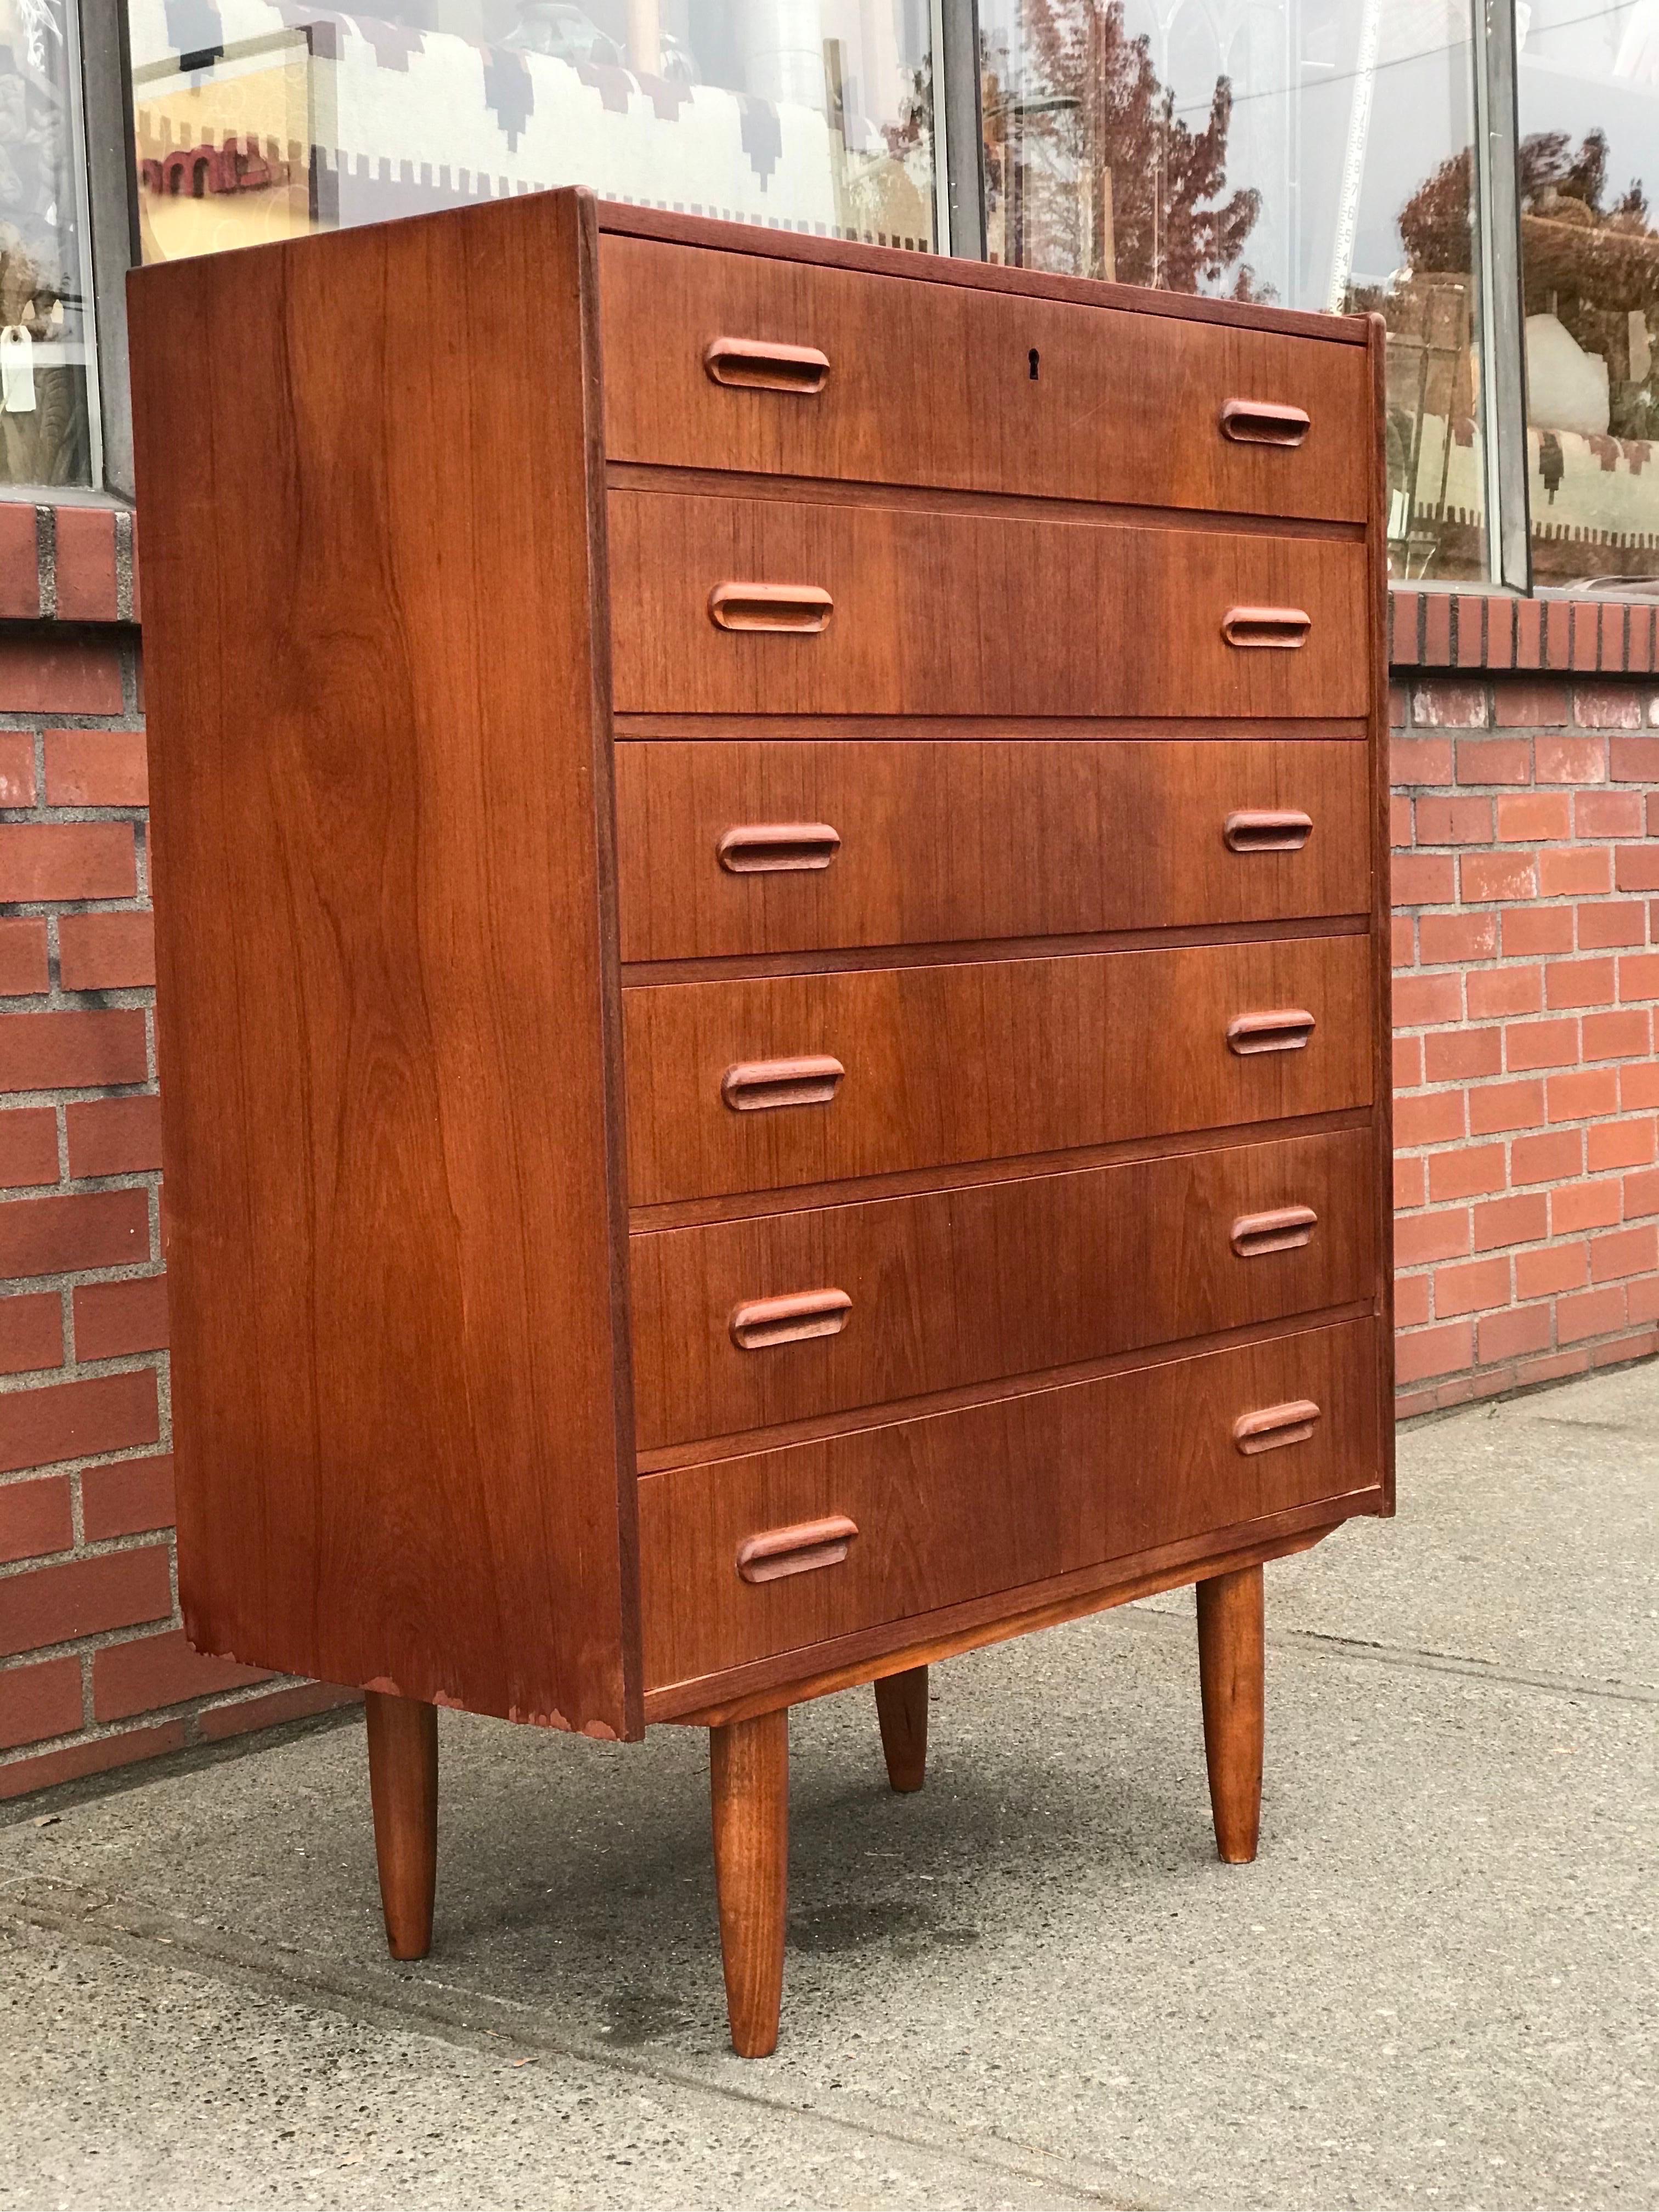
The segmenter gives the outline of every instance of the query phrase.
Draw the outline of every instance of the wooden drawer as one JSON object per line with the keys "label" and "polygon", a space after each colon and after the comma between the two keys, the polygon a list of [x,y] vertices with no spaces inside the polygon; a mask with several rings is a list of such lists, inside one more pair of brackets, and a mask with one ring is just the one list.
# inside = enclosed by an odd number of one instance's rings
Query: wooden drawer
{"label": "wooden drawer", "polygon": [[[1370,945],[1364,936],[1342,935],[1048,957],[889,967],[753,980],[651,985],[623,990],[629,1186],[635,1206],[1006,1158],[1364,1106],[1372,1097]],[[1259,1030],[1229,1035],[1230,1025],[1280,1011],[1312,1016],[1312,1032]]]}
{"label": "wooden drawer", "polygon": [[1363,742],[1054,740],[641,742],[616,748],[622,957],[632,961],[1069,934],[1167,926],[1274,921],[1369,912],[1371,876],[1369,760]]}
{"label": "wooden drawer", "polygon": [[[600,245],[606,451],[613,459],[697,468],[1340,520],[1365,515],[1370,451],[1369,363],[1364,345],[1251,330],[609,236]],[[1300,409],[1306,428],[1224,411],[1230,400]],[[776,342],[825,356],[827,373],[809,363],[747,350]],[[709,350],[723,339],[738,346],[712,362]]]}
{"label": "wooden drawer", "polygon": [[630,1241],[635,1420],[641,1449],[740,1432],[1065,1365],[1370,1298],[1376,1289],[1373,1139],[1365,1130],[1327,1134],[635,1235]]}
{"label": "wooden drawer", "polygon": [[731,498],[614,489],[609,496],[614,704],[618,712],[755,714],[1361,717],[1371,704],[1367,653],[1370,618],[1364,545],[1263,531],[989,517],[877,503]]}
{"label": "wooden drawer", "polygon": [[[1328,1498],[1348,1510],[1380,1484],[1376,1323],[1365,1320],[647,1477],[639,1484],[645,1679],[649,1690],[985,1595]],[[849,1522],[856,1534],[817,1542],[819,1565],[786,1533],[827,1522]],[[1237,1424],[1272,1408],[1283,1409],[1278,1431],[1238,1437]],[[1304,1405],[1318,1412],[1298,1423],[1291,1416]]]}

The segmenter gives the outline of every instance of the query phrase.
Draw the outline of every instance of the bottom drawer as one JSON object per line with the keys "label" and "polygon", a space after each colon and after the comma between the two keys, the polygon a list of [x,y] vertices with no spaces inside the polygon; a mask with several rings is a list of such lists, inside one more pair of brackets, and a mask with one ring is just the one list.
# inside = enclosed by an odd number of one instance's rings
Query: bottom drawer
{"label": "bottom drawer", "polygon": [[1369,1319],[644,1478],[639,1485],[646,1689],[657,1689],[842,1636],[1311,1504],[1375,1489],[1380,1482],[1378,1324]]}

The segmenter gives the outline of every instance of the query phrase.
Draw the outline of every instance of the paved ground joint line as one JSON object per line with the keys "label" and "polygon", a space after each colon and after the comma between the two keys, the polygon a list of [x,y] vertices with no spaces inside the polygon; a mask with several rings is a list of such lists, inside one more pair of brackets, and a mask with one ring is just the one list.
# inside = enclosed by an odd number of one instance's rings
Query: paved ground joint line
{"label": "paved ground joint line", "polygon": [[[1374,1663],[1401,1670],[1448,1674],[1477,1680],[1492,1686],[1535,1690],[1547,1694],[1584,1697],[1643,1705],[1659,1705],[1659,1686],[1606,1680],[1595,1680],[1516,1670],[1462,1655],[1435,1652],[1420,1647],[1393,1646],[1314,1631],[1291,1630],[1267,1632],[1267,1648]],[[1121,1616],[1139,1624],[1156,1625],[1158,1632],[1192,1632],[1191,1616],[1146,1607],[1123,1607]]]}
{"label": "paved ground joint line", "polygon": [[[910,2154],[930,2154],[971,2169],[1038,2185],[1103,2212],[1163,2212],[1170,2200],[1144,2188],[1127,2194],[1115,2178],[1083,2178],[1073,2161],[1043,2147],[994,2136],[978,2141],[941,2130],[907,2130],[718,2080],[539,2026],[515,2000],[428,1979],[415,1982],[373,1967],[360,1969],[362,1987],[296,1947],[255,1947],[222,1930],[204,1930],[198,1923],[45,1876],[23,1875],[0,1885],[0,1927],[46,1929],[70,1941],[146,1960],[165,1948],[191,1970],[232,1986],[252,1984],[265,1996],[290,2003],[310,2002],[372,2026],[424,2035],[494,2057],[513,2045],[712,2099],[796,2119],[864,2143],[885,2143]],[[500,2016],[503,2030],[483,2027],[469,2013]],[[1006,2143],[1010,2155],[998,2155],[983,2146]],[[57,1910],[41,1890],[63,1901]],[[273,1967],[272,1956],[291,1964]]]}

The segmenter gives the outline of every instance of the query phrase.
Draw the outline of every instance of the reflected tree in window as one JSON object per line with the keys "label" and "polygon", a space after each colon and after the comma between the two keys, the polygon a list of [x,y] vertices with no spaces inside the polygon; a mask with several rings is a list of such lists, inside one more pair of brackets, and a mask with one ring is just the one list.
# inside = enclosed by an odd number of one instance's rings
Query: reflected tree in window
{"label": "reflected tree in window", "polygon": [[[1640,179],[1611,192],[1607,137],[1594,129],[1577,139],[1561,131],[1531,134],[1522,142],[1518,159],[1535,580],[1548,584],[1594,577],[1648,579],[1659,573],[1659,536],[1644,487],[1659,427],[1659,240]],[[1413,196],[1399,218],[1410,275],[1381,306],[1391,329],[1389,454],[1400,544],[1419,538],[1443,553],[1453,544],[1423,471],[1423,453],[1448,450],[1424,434],[1425,422],[1448,417],[1454,442],[1471,437],[1477,395],[1461,329],[1473,291],[1470,155],[1466,152],[1443,164]],[[1408,574],[1435,572],[1408,559]]]}
{"label": "reflected tree in window", "polygon": [[988,213],[993,255],[1011,264],[1187,292],[1220,293],[1243,301],[1270,297],[1243,257],[1261,208],[1261,193],[1249,188],[1227,192],[1227,148],[1233,103],[1231,80],[1218,75],[1206,118],[1196,127],[1176,114],[1174,92],[1159,82],[1146,35],[1128,36],[1121,0],[1024,0],[1018,19],[1017,46],[988,37],[982,43],[982,95],[986,130]]}
{"label": "reflected tree in window", "polygon": [[[1605,133],[1592,130],[1574,150],[1565,132],[1540,133],[1522,142],[1520,162],[1523,285],[1532,366],[1547,385],[1555,373],[1543,357],[1546,340],[1538,319],[1552,318],[1568,333],[1586,364],[1577,374],[1583,388],[1579,404],[1589,434],[1645,441],[1656,432],[1656,387],[1648,318],[1659,306],[1659,247],[1642,183],[1637,179],[1607,205],[1608,146]],[[1605,373],[1588,367],[1591,358],[1605,364]]]}
{"label": "reflected tree in window", "polygon": [[1396,220],[1407,264],[1384,287],[1353,292],[1349,306],[1381,313],[1388,327],[1388,456],[1391,496],[1389,534],[1395,573],[1402,576],[1458,578],[1478,572],[1485,518],[1456,494],[1479,451],[1476,289],[1471,156],[1467,148],[1441,163],[1406,201]]}

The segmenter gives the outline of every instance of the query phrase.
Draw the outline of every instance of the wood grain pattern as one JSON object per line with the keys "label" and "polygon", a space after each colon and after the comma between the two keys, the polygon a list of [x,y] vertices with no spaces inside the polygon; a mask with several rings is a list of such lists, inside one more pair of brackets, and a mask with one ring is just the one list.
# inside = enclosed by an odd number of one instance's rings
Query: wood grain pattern
{"label": "wood grain pattern", "polygon": [[[618,1152],[602,512],[593,503],[599,406],[591,204],[568,192],[152,267],[132,278],[135,416],[145,533],[146,629],[182,1609],[198,1648],[290,1671],[611,1735],[639,1733],[634,1514]],[[489,337],[434,302],[489,298]]]}
{"label": "wood grain pattern", "polygon": [[1364,1299],[1281,1321],[1263,1322],[990,1381],[773,1425],[763,1429],[653,1448],[638,1454],[638,1471],[641,1476],[675,1471],[718,1460],[750,1455],[757,1450],[789,1449],[883,1426],[892,1421],[963,1412],[1037,1390],[1106,1380],[1130,1370],[1273,1340],[1312,1325],[1332,1326],[1370,1317],[1372,1301]]}
{"label": "wood grain pattern", "polygon": [[925,1783],[928,1726],[928,1670],[925,1664],[877,1678],[873,1686],[883,1751],[890,1787],[896,1792],[908,1794],[921,1790]]}
{"label": "wood grain pattern", "polygon": [[1206,1765],[1218,1856],[1227,1863],[1247,1863],[1257,1856],[1264,1748],[1264,1596],[1262,1568],[1255,1565],[1200,1579],[1196,1589],[1198,1642]]}
{"label": "wood grain pattern", "polygon": [[[1253,1145],[1088,1170],[941,1188],[933,1193],[635,1235],[630,1241],[639,1448],[718,1437],[1066,1364],[1357,1301],[1371,1294],[1375,1275],[1370,1137],[1358,1132]],[[835,1332],[746,1352],[732,1339],[734,1306],[828,1284],[850,1300]],[[1232,1244],[1237,1221],[1297,1206],[1316,1217],[1299,1244],[1241,1258]]]}
{"label": "wood grain pattern", "polygon": [[[1372,1081],[1370,948],[1365,939],[1332,937],[918,968],[906,967],[625,989],[630,1192],[638,1205],[1042,1152],[1369,1104]],[[721,1103],[720,1084],[731,1065],[805,1054],[833,1057],[847,1069],[829,1103],[736,1115]],[[1317,1026],[1305,1050],[1239,1057],[1228,1048],[1225,1025],[1238,1012],[1287,1005],[1311,1011]]]}
{"label": "wood grain pattern", "polygon": [[[910,262],[890,276],[611,236],[600,246],[608,453],[617,459],[681,466],[1346,520],[1367,512],[1369,365],[1358,349],[1243,327],[1131,315],[1112,307],[915,283]],[[709,342],[726,334],[812,349],[829,362],[819,389],[724,389],[704,366]],[[1311,422],[1295,451],[1231,441],[1222,421],[1230,394],[1307,410]]]}
{"label": "wood grain pattern", "polygon": [[[1368,711],[1367,663],[1353,648],[1366,621],[1366,548],[1269,533],[981,517],[878,503],[814,503],[614,490],[608,495],[612,577],[615,705],[627,712],[1340,717]],[[820,635],[724,635],[708,619],[710,590],[736,581],[820,587],[834,599],[834,617]],[[1230,607],[1255,604],[1297,606],[1311,617],[1310,636],[1297,652],[1240,650],[1225,643],[1220,626]]]}
{"label": "wood grain pattern", "polygon": [[[1373,1488],[1376,1482],[1375,1325],[1359,1321],[802,1444],[642,1478],[640,1498],[647,1683],[655,1689],[1000,1590],[1012,1594],[1046,1578],[1198,1534]],[[844,1563],[823,1571],[751,1586],[736,1572],[737,1547],[753,1532],[839,1514],[859,1528]],[[1307,1396],[1334,1410],[1304,1443],[1249,1460],[1235,1450],[1231,1425],[1248,1408]]]}
{"label": "wood grain pattern", "polygon": [[856,1191],[839,1181],[777,1189],[766,1188],[634,1208],[630,1218],[635,1232],[674,1229],[882,1198],[927,1194],[948,1182],[952,1188],[1006,1181],[1023,1176],[1070,1172],[1164,1157],[1178,1152],[1207,1151],[1294,1135],[1314,1135],[1370,1128],[1374,1118],[1370,1105],[1297,1117],[1291,1123],[1214,1127],[1171,1138],[1165,1135],[1036,1154],[897,1172],[862,1178]]}
{"label": "wood grain pattern", "polygon": [[714,1864],[731,2042],[738,2057],[768,2057],[775,2048],[779,2027],[786,1942],[788,1843],[788,1715],[781,1710],[711,1729],[709,1747]]}
{"label": "wood grain pattern", "polygon": [[1369,743],[1370,716],[1291,720],[1255,717],[1172,715],[1115,718],[1105,724],[1097,718],[996,716],[994,720],[933,715],[848,715],[826,719],[774,711],[750,714],[617,714],[612,725],[618,741],[670,739],[698,742],[984,742],[987,738],[1125,742],[1130,740],[1213,742]]}
{"label": "wood grain pattern", "polygon": [[1362,1492],[1279,1514],[1254,1523],[1247,1540],[1238,1531],[1212,1530],[1201,1538],[1052,1578],[1042,1583],[939,1609],[932,1613],[848,1634],[812,1650],[765,1659],[701,1681],[684,1682],[646,1693],[649,1721],[707,1728],[862,1686],[897,1667],[926,1666],[1194,1583],[1198,1574],[1224,1572],[1297,1553],[1326,1539],[1351,1515],[1378,1515],[1382,1510],[1381,1490],[1373,1486]]}
{"label": "wood grain pattern", "polygon": [[[1168,926],[1278,921],[1370,912],[1370,767],[1364,747],[1347,743],[986,740],[948,742],[623,743],[616,751],[622,958],[631,961],[1048,936]],[[1231,850],[1229,821],[1289,811],[1306,813],[1313,826],[1297,849]],[[744,849],[744,863],[799,854],[811,866],[732,868],[720,859],[721,839],[772,824],[775,845]]]}
{"label": "wood grain pattern", "polygon": [[438,1757],[435,1707],[413,1699],[371,1692],[365,1698],[368,1757],[379,1878],[388,1947],[393,1959],[406,1960],[426,1957],[432,1940],[437,1858]]}
{"label": "wood grain pattern", "polygon": [[724,222],[653,207],[600,202],[599,225],[606,234],[655,239],[682,246],[908,278],[917,283],[1119,308],[1147,319],[1201,322],[1310,338],[1326,344],[1364,345],[1367,319],[1099,282],[950,257],[781,232],[754,224]]}
{"label": "wood grain pattern", "polygon": [[1269,517],[1152,505],[1112,505],[1097,501],[1038,497],[1022,493],[956,491],[890,483],[876,487],[830,478],[781,475],[737,475],[714,469],[671,469],[608,459],[605,478],[611,491],[800,505],[895,510],[925,517],[946,514],[957,519],[1021,523],[1054,523],[1188,532],[1198,528],[1206,536],[1273,537],[1309,543],[1363,544],[1364,525],[1287,516]]}

